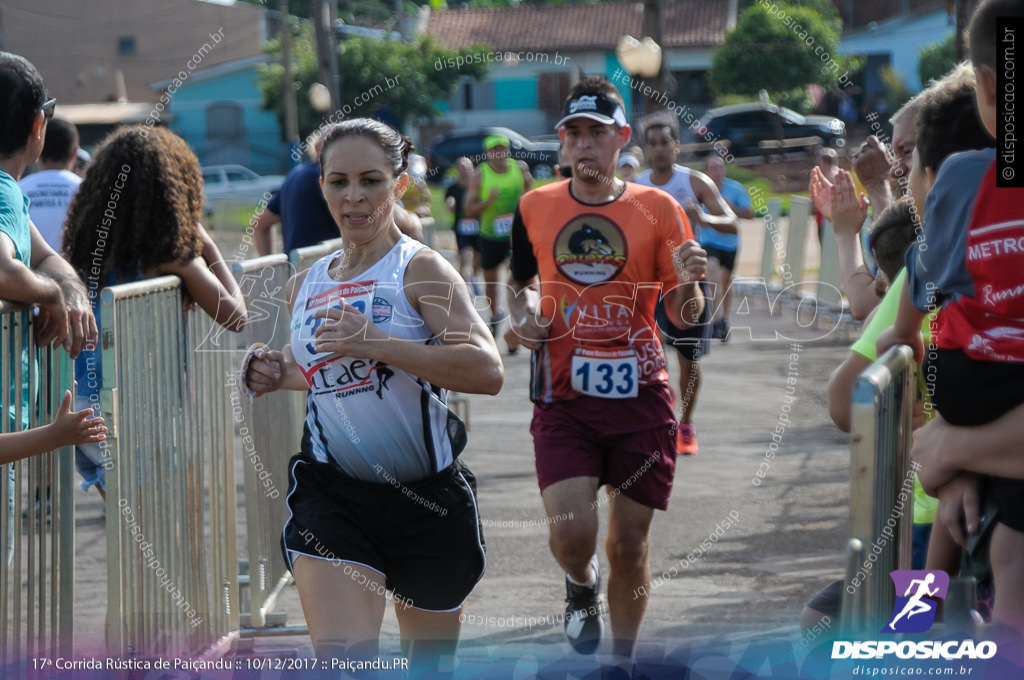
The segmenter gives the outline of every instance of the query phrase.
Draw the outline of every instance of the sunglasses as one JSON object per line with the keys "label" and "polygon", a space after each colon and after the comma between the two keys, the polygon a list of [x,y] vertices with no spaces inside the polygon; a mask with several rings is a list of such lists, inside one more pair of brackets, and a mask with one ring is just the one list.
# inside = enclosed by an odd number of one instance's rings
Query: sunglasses
{"label": "sunglasses", "polygon": [[55,108],[57,102],[56,98],[50,98],[43,103],[40,109],[44,114],[46,120],[50,119],[54,116]]}

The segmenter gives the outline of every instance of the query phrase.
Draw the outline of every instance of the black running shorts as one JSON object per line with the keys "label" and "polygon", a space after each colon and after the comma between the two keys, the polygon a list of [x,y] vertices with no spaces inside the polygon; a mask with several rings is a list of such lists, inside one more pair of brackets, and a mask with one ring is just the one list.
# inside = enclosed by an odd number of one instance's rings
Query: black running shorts
{"label": "black running shorts", "polygon": [[674,325],[669,320],[665,311],[663,299],[659,299],[655,312],[655,320],[659,329],[667,338],[683,359],[693,362],[710,352],[712,333],[712,307],[707,282],[701,281],[700,286],[705,298],[705,305],[698,324],[686,329],[682,329]]}
{"label": "black running shorts", "polygon": [[507,238],[499,240],[494,240],[480,236],[479,245],[480,243],[481,265],[482,270],[490,270],[495,268],[502,264],[511,254],[511,241]]}
{"label": "black running shorts", "polygon": [[398,604],[429,611],[451,611],[459,608],[483,575],[485,564],[485,545],[477,506],[475,477],[461,461],[432,476],[412,482],[374,483],[351,478],[331,463],[321,463],[299,453],[289,462],[289,490],[286,501],[291,514],[283,530],[282,547],[289,570],[299,554],[338,562],[338,576],[366,584],[365,569],[380,573]]}

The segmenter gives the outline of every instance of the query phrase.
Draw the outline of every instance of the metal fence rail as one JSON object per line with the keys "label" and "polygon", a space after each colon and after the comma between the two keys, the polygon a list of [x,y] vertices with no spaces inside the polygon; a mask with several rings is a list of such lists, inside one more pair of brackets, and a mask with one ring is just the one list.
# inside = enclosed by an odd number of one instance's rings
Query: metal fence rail
{"label": "metal fence rail", "polygon": [[889,350],[861,374],[854,385],[851,427],[850,558],[842,605],[842,629],[852,634],[881,630],[891,613],[894,601],[893,584],[889,577],[890,570],[910,568],[912,536],[913,473],[910,466],[912,406],[916,396],[915,365],[910,347],[898,346]]}
{"label": "metal fence rail", "polygon": [[[231,407],[237,448],[240,453],[244,479],[247,560],[242,562],[242,612],[240,621],[243,636],[267,633],[268,629],[282,627],[285,619],[273,612],[277,594],[292,581],[280,551],[280,535],[288,514],[285,499],[288,487],[287,464],[290,456],[298,451],[305,413],[305,396],[298,392],[278,391],[250,402],[234,374],[227,376],[225,388]],[[290,317],[284,290],[292,269],[285,255],[277,254],[233,264],[233,272],[246,299],[250,320],[238,339],[242,348],[260,341],[279,351],[288,341]]]}
{"label": "metal fence rail", "polygon": [[222,387],[230,358],[226,352],[195,351],[201,344],[219,336],[211,319],[197,310],[183,316],[179,278],[170,276],[105,288],[101,295],[101,329],[103,352],[103,385],[100,405],[108,426],[107,471],[108,652],[112,655],[133,654],[198,655],[238,629],[234,507],[235,503],[230,403]]}
{"label": "metal fence rail", "polygon": [[[0,661],[13,678],[20,674],[19,665],[31,655],[55,657],[70,652],[73,641],[74,565],[74,478],[73,447],[64,448],[0,467]],[[2,408],[0,432],[17,432],[51,422],[59,407],[65,389],[72,388],[73,372],[67,353],[36,346],[30,310],[0,300],[0,383]]]}

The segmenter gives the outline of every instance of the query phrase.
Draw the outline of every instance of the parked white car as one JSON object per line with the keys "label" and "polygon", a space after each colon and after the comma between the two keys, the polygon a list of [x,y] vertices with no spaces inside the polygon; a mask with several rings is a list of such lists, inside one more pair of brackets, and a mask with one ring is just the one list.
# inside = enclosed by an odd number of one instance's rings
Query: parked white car
{"label": "parked white car", "polygon": [[205,199],[204,204],[207,214],[212,212],[213,203],[220,199],[230,199],[234,201],[259,203],[268,192],[272,193],[278,190],[286,177],[282,175],[260,175],[242,165],[213,165],[202,168],[204,183]]}

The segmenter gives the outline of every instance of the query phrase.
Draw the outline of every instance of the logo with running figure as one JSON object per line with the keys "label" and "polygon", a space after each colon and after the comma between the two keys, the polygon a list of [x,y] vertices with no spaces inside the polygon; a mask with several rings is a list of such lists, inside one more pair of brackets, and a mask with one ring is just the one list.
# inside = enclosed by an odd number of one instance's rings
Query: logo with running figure
{"label": "logo with running figure", "polygon": [[891,618],[882,631],[886,633],[919,633],[928,630],[933,625],[939,599],[945,599],[949,582],[949,575],[943,570],[897,570],[891,572],[890,576],[894,583],[896,599]]}
{"label": "logo with running figure", "polygon": [[625,236],[619,226],[599,214],[586,214],[575,218],[562,227],[555,241],[554,248],[555,263],[560,272],[575,283],[586,285],[607,281],[615,278],[625,266],[628,252]]}

